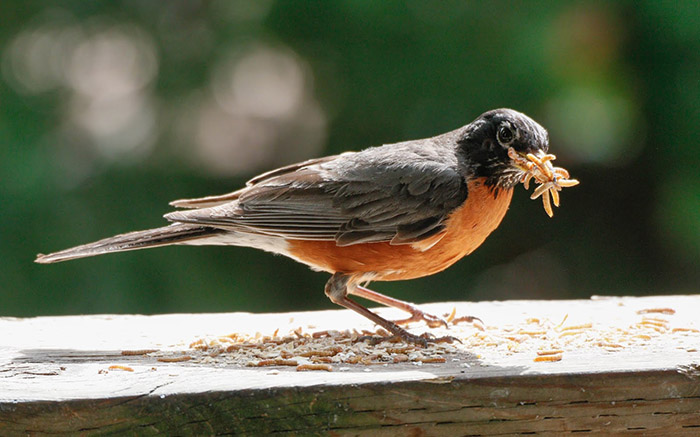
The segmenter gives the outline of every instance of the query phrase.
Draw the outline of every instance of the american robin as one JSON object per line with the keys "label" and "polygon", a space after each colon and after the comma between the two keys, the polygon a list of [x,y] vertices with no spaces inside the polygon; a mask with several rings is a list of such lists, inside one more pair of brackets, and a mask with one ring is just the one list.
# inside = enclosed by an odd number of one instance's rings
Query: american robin
{"label": "american robin", "polygon": [[[552,167],[547,130],[527,116],[510,109],[498,109],[484,113],[466,126],[432,138],[397,143],[310,160],[273,170],[251,179],[244,188],[224,195],[174,201],[171,206],[190,209],[165,214],[170,226],[119,235],[37,258],[37,263],[51,263],[101,254],[176,244],[248,246],[288,256],[317,270],[332,273],[324,291],[332,302],[357,312],[408,342],[451,341],[451,337],[414,336],[398,325],[423,320],[432,328],[444,323],[440,318],[425,313],[410,303],[391,298],[364,287],[368,282],[412,279],[440,272],[475,250],[500,223],[509,207],[514,187],[533,178],[541,184],[534,194],[542,195],[548,212],[550,192],[557,204],[560,187],[575,185],[564,169]],[[407,311],[412,317],[394,323],[383,318],[351,299],[349,294]]]}

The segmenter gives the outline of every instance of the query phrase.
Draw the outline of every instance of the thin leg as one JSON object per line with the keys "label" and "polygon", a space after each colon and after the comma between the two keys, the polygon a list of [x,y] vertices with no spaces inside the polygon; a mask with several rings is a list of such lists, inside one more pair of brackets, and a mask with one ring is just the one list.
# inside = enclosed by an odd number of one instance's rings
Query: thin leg
{"label": "thin leg", "polygon": [[[326,284],[325,292],[331,301],[339,305],[352,310],[360,314],[407,342],[418,344],[426,346],[428,342],[452,342],[457,339],[453,337],[430,338],[425,336],[417,336],[410,333],[396,324],[379,316],[356,302],[348,298],[347,295],[350,291],[354,292],[357,286],[350,281],[350,276],[339,273],[335,273]],[[386,297],[376,293],[378,296]]]}
{"label": "thin leg", "polygon": [[[443,319],[434,315],[424,312],[414,305],[408,302],[392,298],[369,289],[358,285],[354,289],[350,289],[349,293],[372,301],[378,303],[396,308],[402,310],[411,314],[411,317],[405,319],[393,321],[396,325],[404,325],[413,322],[424,320],[428,326],[432,328],[443,326],[448,327],[448,323]],[[468,316],[461,321],[468,321],[472,322],[476,320],[484,324],[478,317]]]}

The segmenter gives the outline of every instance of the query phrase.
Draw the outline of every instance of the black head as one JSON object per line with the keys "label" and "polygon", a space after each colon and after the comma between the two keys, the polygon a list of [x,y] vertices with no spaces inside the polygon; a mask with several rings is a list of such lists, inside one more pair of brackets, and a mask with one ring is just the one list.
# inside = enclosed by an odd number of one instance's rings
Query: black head
{"label": "black head", "polygon": [[524,171],[516,165],[508,155],[509,148],[513,148],[519,154],[524,155],[531,153],[539,156],[547,153],[549,145],[549,139],[547,131],[539,124],[524,114],[510,109],[496,109],[483,114],[471,123],[463,128],[458,143],[459,151],[468,175],[472,177],[485,177],[487,185],[509,188],[517,184]]}

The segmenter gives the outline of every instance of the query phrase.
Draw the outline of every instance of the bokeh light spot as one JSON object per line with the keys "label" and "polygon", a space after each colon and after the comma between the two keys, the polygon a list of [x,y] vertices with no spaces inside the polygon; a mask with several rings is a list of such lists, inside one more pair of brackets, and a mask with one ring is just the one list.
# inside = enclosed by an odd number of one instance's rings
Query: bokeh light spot
{"label": "bokeh light spot", "polygon": [[565,149],[568,154],[583,162],[596,163],[611,165],[621,165],[635,158],[641,149],[639,145],[640,137],[643,133],[638,126],[634,105],[624,96],[611,93],[595,87],[579,86],[567,89],[548,102],[546,113],[546,121],[552,137],[557,140],[556,149]]}

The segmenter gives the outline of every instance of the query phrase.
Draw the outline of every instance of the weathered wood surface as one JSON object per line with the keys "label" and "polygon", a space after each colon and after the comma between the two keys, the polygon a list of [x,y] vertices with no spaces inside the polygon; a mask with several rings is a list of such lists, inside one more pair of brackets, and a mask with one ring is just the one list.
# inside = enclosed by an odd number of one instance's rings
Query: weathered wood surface
{"label": "weathered wood surface", "polygon": [[[505,435],[524,433],[555,435],[577,432],[610,433],[628,432],[643,435],[700,435],[700,295],[635,298],[607,298],[573,301],[526,301],[430,304],[421,307],[435,313],[474,314],[485,320],[486,332],[462,324],[449,330],[464,342],[443,355],[445,363],[394,362],[378,365],[331,363],[333,371],[297,372],[294,367],[247,367],[234,361],[235,350],[212,358],[177,362],[159,362],[157,356],[197,356],[189,344],[198,339],[210,340],[233,332],[268,335],[301,329],[309,333],[326,329],[371,328],[361,317],[345,311],[253,315],[245,313],[193,315],[44,317],[29,319],[0,318],[0,435],[134,433],[187,435],[288,433],[301,435],[323,433],[346,435]],[[560,362],[535,361],[551,350],[557,348]],[[148,355],[123,355],[123,351],[158,350]],[[417,323],[411,329],[419,333],[429,329]],[[381,313],[389,318],[401,315],[391,310]]]}

